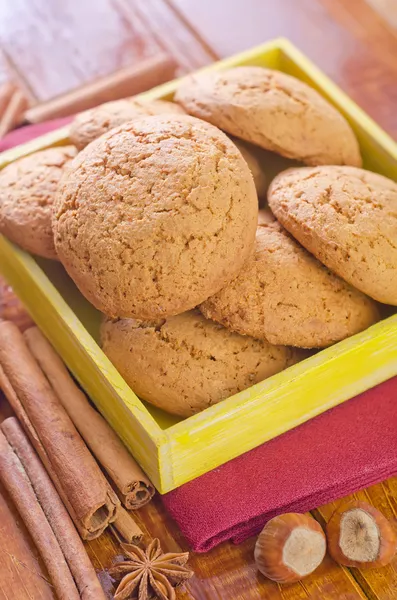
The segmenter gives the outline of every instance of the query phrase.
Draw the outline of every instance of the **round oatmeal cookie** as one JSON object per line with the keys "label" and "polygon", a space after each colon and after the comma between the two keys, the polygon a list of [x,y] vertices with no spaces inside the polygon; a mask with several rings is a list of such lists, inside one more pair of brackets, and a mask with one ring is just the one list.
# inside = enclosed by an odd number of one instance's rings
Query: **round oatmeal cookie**
{"label": "round oatmeal cookie", "polygon": [[75,118],[71,125],[69,136],[71,141],[80,150],[97,138],[108,131],[129,121],[138,117],[173,113],[180,114],[184,114],[184,110],[176,103],[158,100],[147,101],[131,98],[127,98],[105,103],[93,108],[78,114]]}
{"label": "round oatmeal cookie", "polygon": [[255,254],[250,258],[236,279],[201,305],[200,309],[206,317],[215,320],[233,331],[260,339],[265,339],[271,343],[306,348],[318,348],[325,347],[361,331],[380,319],[376,303],[332,273],[293,239],[268,211],[261,211],[257,230]]}
{"label": "round oatmeal cookie", "polygon": [[207,319],[196,309],[164,320],[147,322],[130,319],[106,320],[101,327],[101,342],[103,350],[131,388],[141,398],[171,413],[183,416],[190,416],[284,369],[306,356],[302,351],[281,346],[273,346],[267,342],[236,334],[216,323]]}
{"label": "round oatmeal cookie", "polygon": [[66,269],[88,300],[108,316],[150,319],[173,315],[193,308],[223,287],[237,275],[254,246],[258,209],[257,196],[252,176],[246,163],[233,143],[216,127],[186,115],[164,116],[144,118],[130,122],[101,136],[79,153],[66,172],[59,190],[54,228],[57,252]]}
{"label": "round oatmeal cookie", "polygon": [[185,79],[176,92],[175,99],[190,114],[212,123],[230,134],[289,158],[298,160],[310,165],[332,164],[361,166],[361,158],[358,143],[350,126],[342,115],[315,90],[303,82],[282,72],[255,66],[244,66],[221,71],[195,75]]}
{"label": "round oatmeal cookie", "polygon": [[52,259],[57,259],[53,240],[52,221],[53,205],[58,185],[65,165],[77,154],[75,146],[63,146],[40,151],[22,158],[8,165],[0,171],[0,232],[23,249],[33,254]]}
{"label": "round oatmeal cookie", "polygon": [[254,181],[257,193],[259,198],[265,197],[266,193],[267,184],[266,183],[266,176],[258,158],[253,150],[251,145],[244,142],[236,138],[233,138],[232,141],[237,146],[248,165],[252,174]]}
{"label": "round oatmeal cookie", "polygon": [[330,269],[350,284],[377,301],[388,304],[397,305],[397,184],[381,175],[357,168],[329,166],[329,167],[290,169],[280,174],[272,181],[268,194],[268,201],[273,212],[286,229],[308,250]]}

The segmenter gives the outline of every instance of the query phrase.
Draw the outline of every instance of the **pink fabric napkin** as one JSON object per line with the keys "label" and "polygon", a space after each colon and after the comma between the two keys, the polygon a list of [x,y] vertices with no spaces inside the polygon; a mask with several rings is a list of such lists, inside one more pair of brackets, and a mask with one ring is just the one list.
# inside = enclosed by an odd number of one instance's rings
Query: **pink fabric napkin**
{"label": "pink fabric napkin", "polygon": [[278,514],[286,512],[305,512],[381,481],[397,473],[397,377],[388,381],[323,414],[163,496],[164,505],[175,520],[194,552],[205,552],[224,541],[229,540],[238,543],[259,532],[267,521]]}
{"label": "pink fabric napkin", "polygon": [[0,140],[0,153],[15,146],[20,145],[53,130],[62,127],[70,122],[74,118],[69,116],[64,118],[54,120],[43,123],[25,126],[14,130],[9,133]]}

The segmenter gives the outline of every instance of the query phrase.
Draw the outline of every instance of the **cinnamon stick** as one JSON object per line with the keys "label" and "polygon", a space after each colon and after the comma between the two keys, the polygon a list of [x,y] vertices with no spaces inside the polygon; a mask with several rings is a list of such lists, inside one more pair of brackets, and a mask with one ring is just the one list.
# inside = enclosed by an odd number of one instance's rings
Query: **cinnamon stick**
{"label": "cinnamon stick", "polygon": [[12,81],[8,81],[0,84],[0,115],[2,115],[6,109],[13,95],[17,89],[17,86]]}
{"label": "cinnamon stick", "polygon": [[154,494],[154,487],[113,430],[104,419],[90,404],[86,396],[75,383],[61,359],[50,344],[37,327],[31,327],[24,332],[24,337],[31,352],[36,359],[66,411],[93,454],[105,470],[119,491],[120,496],[125,507],[133,510],[141,507],[151,500]]}
{"label": "cinnamon stick", "polygon": [[[86,540],[94,539],[102,533],[107,526],[105,524],[102,530],[93,533],[86,529],[77,517],[74,509],[69,500],[67,495],[42,443],[37,434],[14,390],[0,365],[0,387],[14,411],[42,462],[66,508],[82,538]],[[106,486],[110,497],[114,496],[113,490],[106,480]]]}
{"label": "cinnamon stick", "polygon": [[44,467],[26,436],[20,424],[14,417],[10,417],[1,423],[1,428],[9,444],[20,461],[29,479],[38,500],[53,531],[76,583],[82,600],[105,600],[105,596],[89,557],[69,515]]}
{"label": "cinnamon stick", "polygon": [[131,514],[121,507],[118,512],[117,518],[111,526],[113,530],[114,528],[122,538],[121,542],[122,541],[132,544],[138,544],[141,540],[143,536],[143,532],[135,521]]}
{"label": "cinnamon stick", "polygon": [[23,120],[23,114],[28,105],[27,97],[19,90],[16,90],[12,96],[0,119],[0,139]]}
{"label": "cinnamon stick", "polygon": [[26,413],[15,392],[0,365],[0,387],[23,427],[29,436],[33,445],[38,447],[41,451],[36,450],[40,454],[46,455],[45,450],[40,441],[31,423],[30,422]]}
{"label": "cinnamon stick", "polygon": [[0,479],[12,499],[40,553],[46,566],[59,600],[79,600],[80,596],[64,556],[56,538],[37,499],[29,480],[20,461],[11,448],[2,432],[0,430]]}
{"label": "cinnamon stick", "polygon": [[90,532],[84,528],[81,522],[77,518],[73,508],[49,459],[46,451],[28,417],[23,407],[0,365],[0,387],[16,415],[36,451],[45,467],[46,470],[50,477],[82,538],[85,539],[92,539]]}
{"label": "cinnamon stick", "polygon": [[47,120],[74,114],[105,102],[138,94],[167,81],[174,76],[176,65],[174,60],[168,55],[162,52],[154,56],[141,61],[137,64],[123,68],[110,75],[101,78],[53,99],[45,103],[40,104],[31,108],[25,112],[25,119],[32,123],[38,123]]}
{"label": "cinnamon stick", "polygon": [[81,525],[81,529],[86,532],[86,537],[94,538],[101,534],[105,527],[116,518],[116,512],[119,502],[58,399],[42,371],[30,352],[21,333],[13,323],[2,321],[0,325],[0,364],[9,382],[20,402],[45,451],[52,470],[56,476],[73,509],[74,517]]}
{"label": "cinnamon stick", "polygon": [[[21,526],[20,519],[16,517],[18,513],[15,506],[0,483],[0,512],[1,534],[0,569],[1,590],[12,590],[12,600],[32,600],[36,598],[43,600],[54,600],[54,593],[52,585],[37,563],[36,557],[32,552],[27,537],[26,528]],[[2,593],[1,600],[8,600]]]}

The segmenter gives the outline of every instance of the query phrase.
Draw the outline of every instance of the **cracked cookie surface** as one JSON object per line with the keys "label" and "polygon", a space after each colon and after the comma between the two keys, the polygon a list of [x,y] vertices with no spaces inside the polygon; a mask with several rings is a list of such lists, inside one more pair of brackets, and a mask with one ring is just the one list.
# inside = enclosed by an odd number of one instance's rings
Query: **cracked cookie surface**
{"label": "cracked cookie surface", "polygon": [[65,165],[77,154],[75,146],[63,146],[40,151],[22,158],[6,166],[0,173],[0,232],[12,241],[27,251],[46,258],[57,259],[53,240],[52,221],[53,205],[58,185]]}
{"label": "cracked cookie surface", "polygon": [[260,211],[259,223],[257,231],[255,252],[236,279],[199,307],[204,315],[241,334],[267,340],[271,343],[308,348],[325,347],[361,331],[373,324],[379,319],[377,304],[332,273],[293,239],[268,211]]}
{"label": "cracked cookie surface", "polygon": [[105,320],[101,328],[101,344],[105,353],[134,392],[143,399],[171,413],[183,416],[190,416],[290,366],[306,356],[302,351],[281,346],[273,346],[269,343],[233,333],[216,323],[206,319],[197,309],[157,322],[144,322],[131,319]]}
{"label": "cracked cookie surface", "polygon": [[177,104],[170,102],[158,100],[147,101],[130,98],[105,103],[81,113],[77,115],[71,125],[70,130],[69,137],[72,143],[80,150],[104,133],[133,119],[138,117],[172,113],[179,114],[184,114],[184,110]]}
{"label": "cracked cookie surface", "polygon": [[59,191],[54,226],[56,248],[62,263],[81,291],[93,305],[109,316],[149,319],[172,315],[191,309],[223,287],[237,275],[254,246],[258,209],[257,196],[252,176],[246,163],[232,142],[218,129],[193,117],[181,116],[153,116],[131,122],[109,132],[96,140],[79,153],[65,173]]}
{"label": "cracked cookie surface", "polygon": [[376,173],[352,167],[328,167],[290,169],[278,175],[271,183],[268,194],[269,205],[277,218],[297,240],[331,270],[352,285],[375,300],[388,304],[397,305],[397,183]]}
{"label": "cracked cookie surface", "polygon": [[357,140],[350,126],[343,116],[315,90],[303,82],[282,72],[254,66],[245,66],[217,72],[195,75],[184,80],[176,93],[175,98],[188,113],[212,123],[230,134],[287,157],[312,165],[331,164],[361,166],[361,158]]}

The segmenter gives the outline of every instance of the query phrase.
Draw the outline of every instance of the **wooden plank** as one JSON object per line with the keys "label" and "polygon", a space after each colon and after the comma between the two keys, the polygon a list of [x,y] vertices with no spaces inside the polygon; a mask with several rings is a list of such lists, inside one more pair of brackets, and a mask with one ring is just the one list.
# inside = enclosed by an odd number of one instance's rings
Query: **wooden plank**
{"label": "wooden plank", "polygon": [[20,0],[16,2],[0,2],[0,44],[10,63],[23,78],[39,101],[46,100],[120,68],[157,53],[160,46],[140,20],[128,21],[117,9],[111,0],[98,0],[94,3],[80,0],[69,0],[65,2],[48,2],[48,0]]}
{"label": "wooden plank", "polygon": [[315,62],[384,128],[393,134],[397,134],[397,113],[395,109],[397,98],[397,39],[381,18],[362,0],[278,0],[274,2],[259,0],[228,0],[226,10],[224,0],[167,0],[198,33],[216,53],[223,57],[251,47],[278,36],[287,37]]}
{"label": "wooden plank", "polygon": [[397,0],[366,0],[368,4],[374,8],[378,12],[389,25],[393,27],[397,30]]}
{"label": "wooden plank", "polygon": [[[133,23],[140,19],[144,28],[148,29],[156,41],[173,57],[179,65],[178,76],[217,60],[217,56],[194,30],[186,26],[180,16],[163,0],[114,0],[115,4],[128,21]],[[172,32],[172,35],[167,35],[166,32]]]}
{"label": "wooden plank", "polygon": [[97,0],[94,4],[88,1],[72,0],[65,2],[49,2],[45,0],[20,0],[16,3],[0,2],[0,47],[10,68],[38,101],[45,101],[79,86],[158,53],[163,47],[178,59],[181,74],[212,61],[216,58],[163,0]]}
{"label": "wooden plank", "polygon": [[[397,596],[397,554],[391,563],[387,566],[380,569],[366,570],[351,569],[352,575],[371,600],[394,600]],[[382,483],[372,486],[349,497],[367,502],[380,510],[392,523],[397,531],[397,476]],[[314,513],[320,522],[324,523],[329,520],[339,503],[338,501],[318,508]]]}

